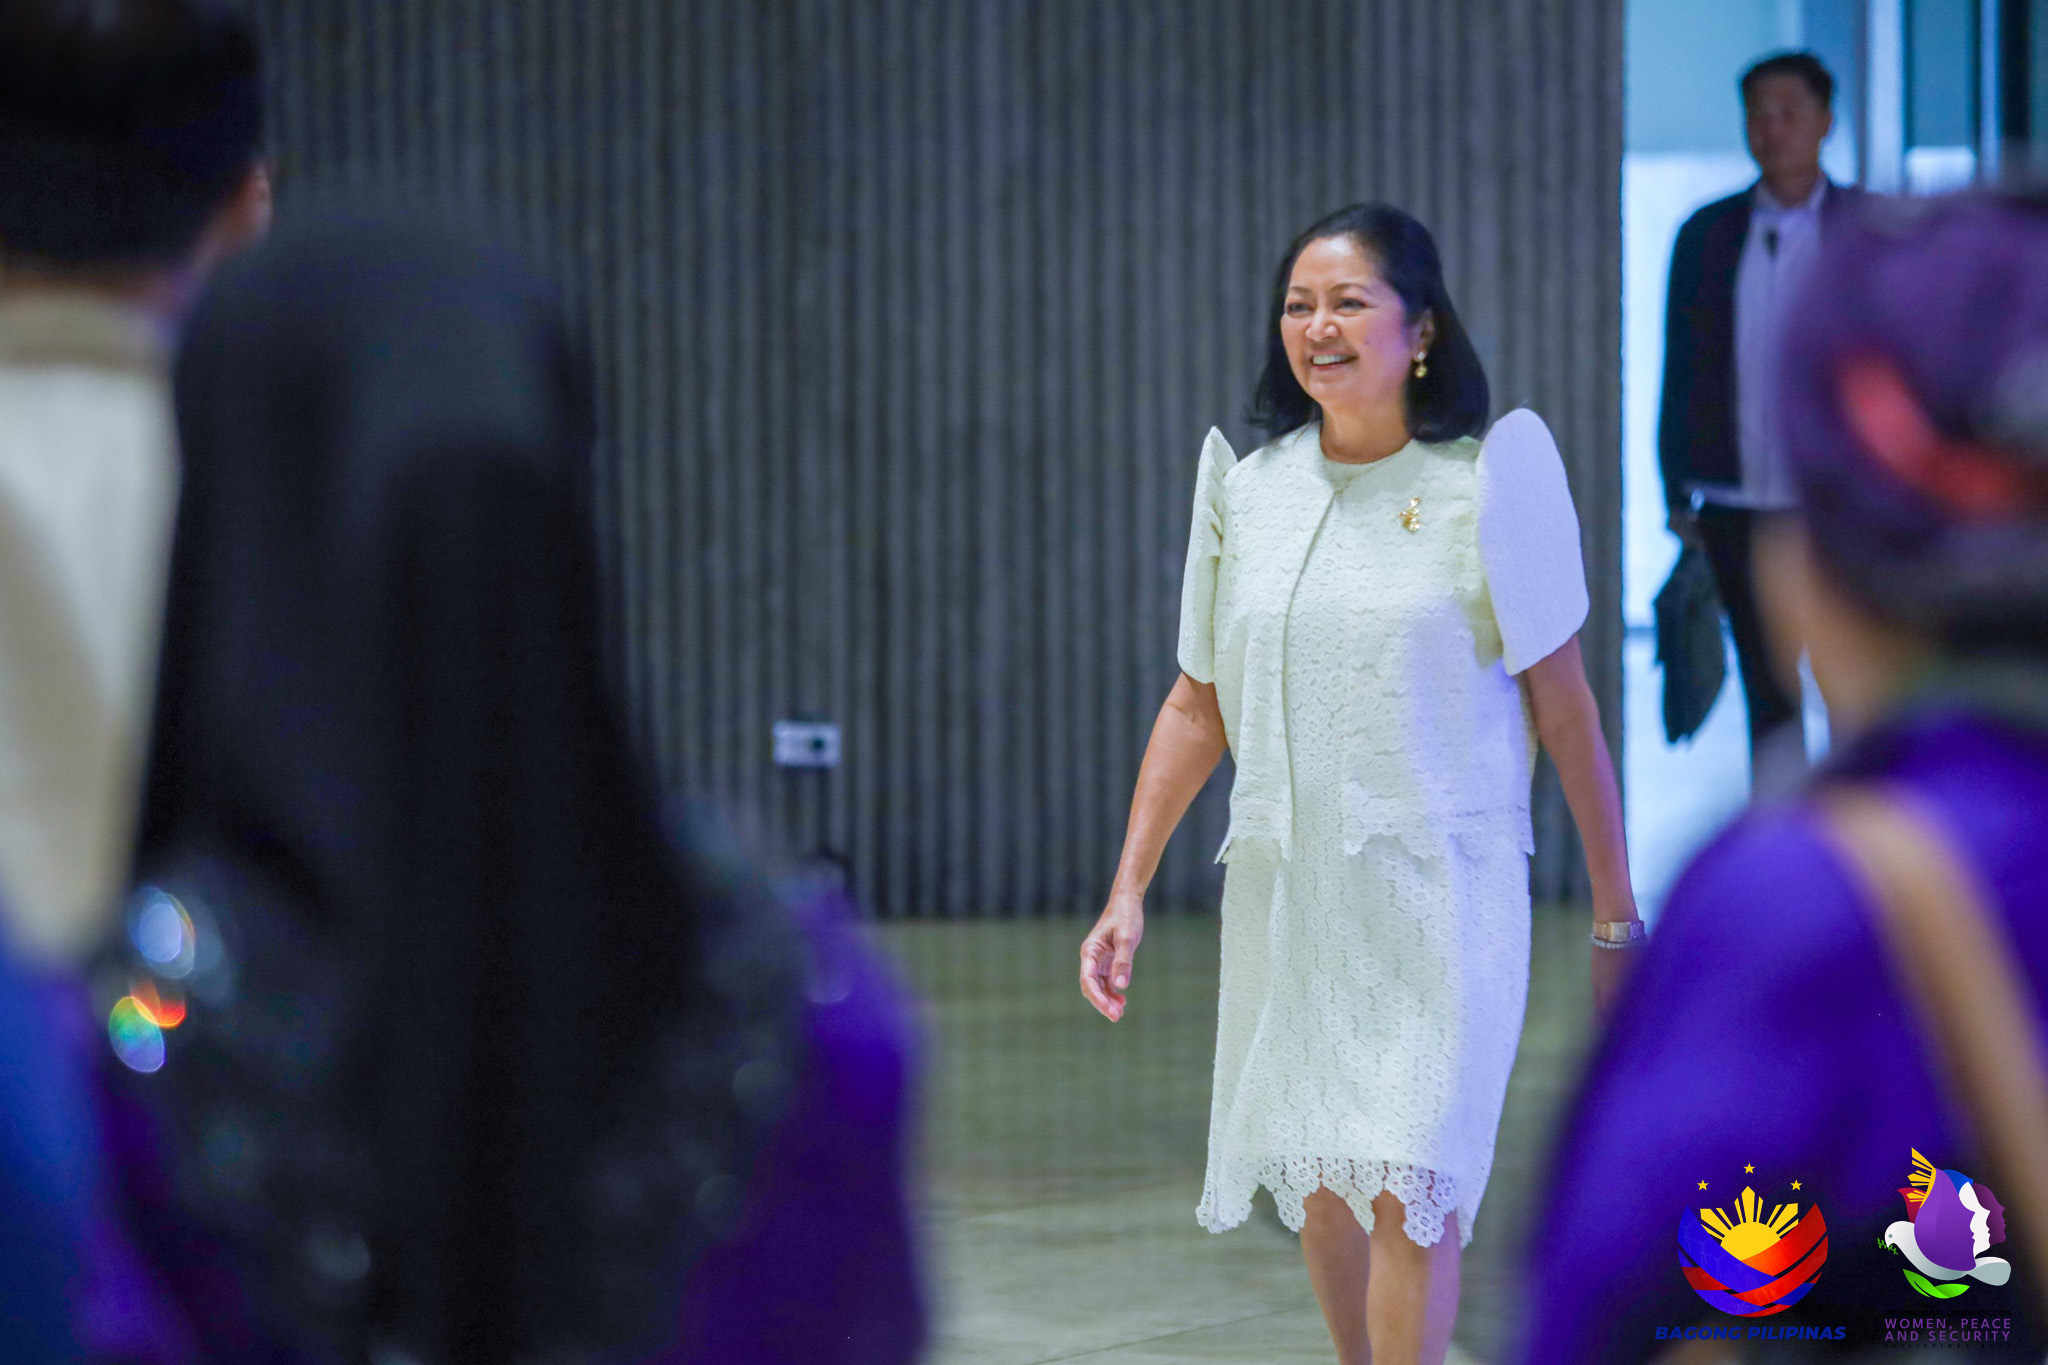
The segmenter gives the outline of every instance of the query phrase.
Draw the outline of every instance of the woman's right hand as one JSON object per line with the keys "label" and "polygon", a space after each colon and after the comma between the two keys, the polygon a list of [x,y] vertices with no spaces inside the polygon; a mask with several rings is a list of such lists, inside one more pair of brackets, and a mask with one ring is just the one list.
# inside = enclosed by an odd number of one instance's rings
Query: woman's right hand
{"label": "woman's right hand", "polygon": [[1169,836],[1225,753],[1227,739],[1213,684],[1199,683],[1183,672],[1162,706],[1139,771],[1129,824],[1107,906],[1081,946],[1080,983],[1083,995],[1103,1016],[1114,1022],[1123,1016],[1134,954],[1143,933],[1143,897]]}
{"label": "woman's right hand", "polygon": [[1080,984],[1083,995],[1105,1017],[1114,1022],[1120,1019],[1126,1007],[1126,993],[1131,979],[1134,955],[1143,934],[1143,894],[1114,891],[1096,924],[1084,940],[1080,950]]}

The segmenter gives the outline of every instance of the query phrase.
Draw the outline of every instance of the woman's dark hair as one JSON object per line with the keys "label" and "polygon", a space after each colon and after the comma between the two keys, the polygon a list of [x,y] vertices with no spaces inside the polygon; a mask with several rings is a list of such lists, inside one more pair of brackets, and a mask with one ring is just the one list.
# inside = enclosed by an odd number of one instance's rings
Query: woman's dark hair
{"label": "woman's dark hair", "polygon": [[202,0],[0,0],[0,186],[0,251],[53,266],[170,266],[188,254],[258,158],[263,128],[257,38],[247,19]]}
{"label": "woman's dark hair", "polygon": [[606,684],[588,467],[594,422],[586,361],[550,291],[460,228],[301,214],[268,244],[224,268],[195,311],[174,379],[183,470],[139,842],[139,916],[167,898],[193,923],[189,1012],[149,1081],[179,1206],[233,1246],[258,1307],[295,1360],[362,1361],[368,1341],[411,1359],[476,1365],[648,1358],[675,1335],[682,1266],[727,1235],[802,1062],[802,965],[774,881],[749,871],[734,838],[663,811]]}
{"label": "woman's dark hair", "polygon": [[1402,300],[1406,318],[1412,321],[1426,312],[1434,318],[1435,336],[1428,353],[1426,377],[1409,377],[1404,395],[1408,426],[1416,440],[1442,443],[1483,432],[1490,413],[1490,392],[1483,366],[1450,298],[1435,243],[1427,229],[1411,215],[1389,204],[1375,202],[1350,205],[1316,222],[1293,240],[1279,264],[1267,326],[1266,359],[1247,415],[1249,421],[1275,438],[1318,418],[1319,408],[1294,377],[1280,329],[1292,271],[1302,251],[1315,241],[1348,236],[1376,261],[1383,278]]}

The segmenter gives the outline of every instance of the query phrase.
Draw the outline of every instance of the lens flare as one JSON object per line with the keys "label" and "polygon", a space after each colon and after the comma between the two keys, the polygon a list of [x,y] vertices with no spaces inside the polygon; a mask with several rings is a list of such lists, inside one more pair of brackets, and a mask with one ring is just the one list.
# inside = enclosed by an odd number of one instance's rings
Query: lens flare
{"label": "lens flare", "polygon": [[177,898],[157,888],[145,887],[138,892],[130,920],[130,937],[137,951],[159,975],[169,979],[182,979],[191,973],[197,960],[197,935],[191,918]]}
{"label": "lens flare", "polygon": [[167,986],[160,988],[147,977],[139,977],[133,983],[129,999],[134,1001],[146,1019],[165,1031],[177,1028],[186,1018],[187,1008],[182,995],[176,988]]}
{"label": "lens flare", "polygon": [[118,1059],[132,1070],[145,1074],[156,1072],[165,1064],[166,1050],[163,1032],[133,996],[123,996],[110,1011],[108,1028],[111,1045]]}

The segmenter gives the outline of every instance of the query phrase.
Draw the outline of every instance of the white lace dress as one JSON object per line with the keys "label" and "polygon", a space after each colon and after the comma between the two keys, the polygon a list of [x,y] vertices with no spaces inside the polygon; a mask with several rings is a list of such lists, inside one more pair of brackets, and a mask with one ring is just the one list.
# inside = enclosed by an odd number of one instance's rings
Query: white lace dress
{"label": "white lace dress", "polygon": [[1500,422],[1485,443],[1417,444],[1370,466],[1327,461],[1313,425],[1234,463],[1218,434],[1204,451],[1183,607],[1181,667],[1216,686],[1237,766],[1224,896],[1219,1021],[1206,1186],[1197,1218],[1214,1232],[1243,1222],[1258,1184],[1270,1188],[1286,1225],[1300,1228],[1305,1198],[1322,1186],[1343,1197],[1369,1232],[1372,1199],[1384,1189],[1403,1201],[1408,1236],[1433,1245],[1452,1213],[1466,1242],[1491,1170],[1496,1131],[1524,1014],[1529,959],[1528,794],[1535,744],[1518,671],[1565,643],[1584,621],[1586,598],[1577,527],[1561,462],[1540,419],[1521,411]]}

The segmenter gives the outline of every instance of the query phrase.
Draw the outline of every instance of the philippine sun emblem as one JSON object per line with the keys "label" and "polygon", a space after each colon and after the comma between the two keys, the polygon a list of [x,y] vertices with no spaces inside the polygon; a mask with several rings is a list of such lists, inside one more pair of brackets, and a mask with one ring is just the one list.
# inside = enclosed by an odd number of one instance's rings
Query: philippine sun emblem
{"label": "philippine sun emblem", "polygon": [[1735,1316],[1756,1317],[1779,1313],[1799,1302],[1812,1289],[1827,1258],[1828,1242],[1825,1220],[1817,1205],[1810,1205],[1802,1217],[1797,1203],[1779,1204],[1769,1210],[1752,1188],[1743,1188],[1732,1213],[1716,1208],[1688,1209],[1682,1218],[1679,1236],[1682,1270],[1689,1284],[1712,1307]]}

